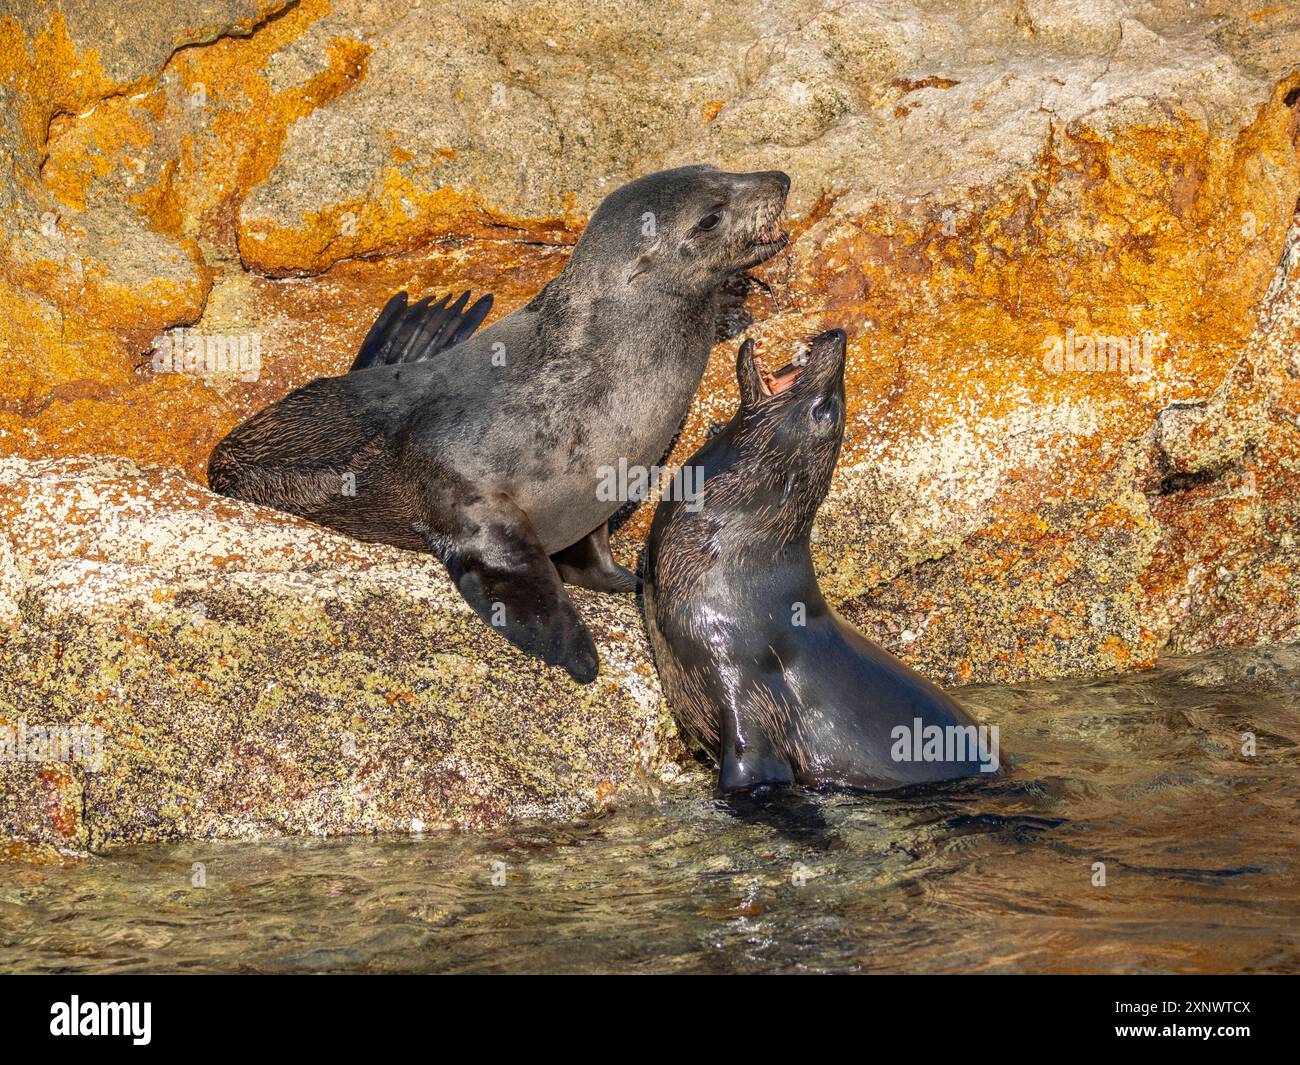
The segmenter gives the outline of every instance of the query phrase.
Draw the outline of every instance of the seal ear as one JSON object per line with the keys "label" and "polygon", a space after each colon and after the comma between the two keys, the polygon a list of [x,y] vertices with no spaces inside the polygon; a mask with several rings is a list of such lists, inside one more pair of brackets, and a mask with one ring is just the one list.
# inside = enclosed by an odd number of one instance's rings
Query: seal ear
{"label": "seal ear", "polygon": [[736,370],[742,408],[748,408],[756,405],[765,396],[754,358],[755,345],[752,338],[744,341],[738,350]]}
{"label": "seal ear", "polygon": [[631,284],[637,277],[646,272],[651,268],[654,259],[650,253],[643,253],[635,262],[626,279],[627,283]]}

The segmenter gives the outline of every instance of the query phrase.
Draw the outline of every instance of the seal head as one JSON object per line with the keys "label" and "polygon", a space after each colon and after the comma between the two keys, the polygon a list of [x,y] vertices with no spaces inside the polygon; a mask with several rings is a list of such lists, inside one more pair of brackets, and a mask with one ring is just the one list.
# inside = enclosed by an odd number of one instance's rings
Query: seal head
{"label": "seal head", "polygon": [[811,529],[832,478],[844,431],[846,335],[839,329],[820,334],[790,365],[771,373],[757,360],[752,340],[741,345],[736,365],[741,404],[733,419],[688,461],[703,482],[699,497],[660,503],[647,544],[645,607],[655,658],[670,704],[684,725],[719,760],[721,791],[790,783],[886,790],[996,770],[996,745],[956,701],[853,628],[824,600],[817,583],[810,552]]}
{"label": "seal head", "polygon": [[730,275],[756,266],[785,248],[790,240],[780,221],[789,187],[789,176],[779,171],[739,174],[727,173],[710,166],[694,165],[647,175],[620,188],[602,202],[576,246],[568,268],[576,273],[602,275],[608,283],[636,282],[645,287],[657,286],[681,293],[711,294]]}

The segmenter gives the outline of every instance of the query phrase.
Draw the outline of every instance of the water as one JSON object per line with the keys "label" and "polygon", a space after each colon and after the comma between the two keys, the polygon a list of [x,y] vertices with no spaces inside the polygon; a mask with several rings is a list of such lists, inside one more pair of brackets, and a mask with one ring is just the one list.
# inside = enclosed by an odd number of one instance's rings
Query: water
{"label": "water", "polygon": [[[0,866],[0,970],[74,972],[190,971],[685,972],[1300,972],[1300,879],[1296,854],[1300,707],[1299,646],[1226,652],[1164,664],[1152,673],[1105,680],[966,689],[961,697],[992,724],[1018,763],[1005,778],[907,798],[798,793],[728,803],[712,798],[710,776],[696,771],[673,789],[576,824],[520,827],[495,834],[262,843],[203,843],[122,850],[67,867]],[[206,887],[191,886],[195,861],[205,864]],[[1254,757],[1240,753],[1247,731],[1257,737]],[[1105,885],[1095,884],[1097,861],[1105,864]]]}

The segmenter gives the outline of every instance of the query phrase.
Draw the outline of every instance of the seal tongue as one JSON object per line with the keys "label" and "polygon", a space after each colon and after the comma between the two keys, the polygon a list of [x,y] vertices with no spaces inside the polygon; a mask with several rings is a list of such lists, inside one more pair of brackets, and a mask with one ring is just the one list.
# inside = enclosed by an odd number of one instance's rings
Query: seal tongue
{"label": "seal tongue", "polygon": [[793,362],[789,363],[774,373],[767,371],[755,352],[753,359],[764,392],[769,397],[777,395],[784,391],[794,384],[800,371],[800,367]]}
{"label": "seal tongue", "polygon": [[799,374],[799,367],[790,364],[776,373],[767,375],[765,384],[770,394],[775,395],[784,391],[794,384]]}

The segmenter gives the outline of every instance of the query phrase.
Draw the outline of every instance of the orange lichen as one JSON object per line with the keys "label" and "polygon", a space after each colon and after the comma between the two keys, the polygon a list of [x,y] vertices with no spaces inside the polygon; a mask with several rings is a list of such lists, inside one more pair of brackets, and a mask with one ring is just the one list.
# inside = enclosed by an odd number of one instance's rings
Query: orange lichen
{"label": "orange lichen", "polygon": [[939,76],[932,75],[924,78],[914,80],[902,78],[893,79],[890,84],[904,93],[910,93],[923,88],[934,88],[947,89],[961,83],[957,80]]}
{"label": "orange lichen", "polygon": [[90,112],[74,119],[64,114],[51,123],[42,172],[45,186],[57,202],[78,211],[86,210],[86,195],[93,181],[103,179],[123,167],[131,167],[135,162],[134,156],[153,142],[154,124],[162,115],[162,99],[158,93],[143,93],[139,99],[118,95],[99,102]]}
{"label": "orange lichen", "polygon": [[[76,864],[81,858],[71,854],[64,854],[52,845],[25,840],[5,839],[0,842],[0,863],[10,863],[31,867],[50,865],[70,866]],[[28,872],[27,876],[18,878],[19,883],[42,883],[45,875]]]}
{"label": "orange lichen", "polygon": [[186,467],[193,476],[201,477],[211,446],[238,421],[223,412],[216,395],[191,379],[164,375],[124,389],[77,397],[53,399],[36,414],[27,416],[0,411],[0,451],[32,458],[56,455],[95,454],[125,454],[142,462]]}
{"label": "orange lichen", "polygon": [[[820,324],[849,330],[849,422],[842,465],[888,466],[911,492],[932,492],[949,450],[987,458],[998,484],[944,572],[965,574],[974,587],[1015,586],[1005,610],[1026,630],[1016,647],[971,646],[956,675],[1028,669],[1036,657],[1081,654],[1130,665],[1146,661],[1167,634],[1157,616],[1160,597],[1177,598],[1201,567],[1233,564],[1235,543],[1284,534],[1277,498],[1298,460],[1295,444],[1258,434],[1251,444],[1255,477],[1236,499],[1197,489],[1164,497],[1116,469],[1141,460],[1156,415],[1174,399],[1202,400],[1224,386],[1248,339],[1261,295],[1273,276],[1300,185],[1294,76],[1280,83],[1248,126],[1230,136],[1191,114],[1151,110],[1108,127],[1109,109],[1052,129],[1035,165],[1003,186],[971,189],[959,214],[938,203],[847,206],[829,193],[794,224],[795,247],[762,269],[778,295],[752,294],[756,318],[777,318],[765,343],[792,342]],[[438,186],[437,170],[456,150],[414,153],[388,133],[391,162],[362,195],[290,219],[260,217],[248,201],[273,174],[293,125],[366,80],[372,45],[339,35],[324,45],[323,69],[297,86],[274,84],[271,62],[329,13],[329,0],[303,0],[252,33],[177,51],[159,74],[122,86],[105,75],[98,51],[76,48],[60,13],[30,42],[12,19],[0,20],[0,82],[19,103],[18,181],[28,226],[50,207],[48,238],[0,247],[0,315],[6,325],[11,364],[0,388],[0,452],[35,456],[101,451],[179,465],[200,479],[210,446],[239,420],[315,376],[341,372],[377,309],[397,287],[419,294],[468,287],[495,291],[497,316],[519,306],[559,269],[584,220],[572,196],[558,217],[514,218],[475,192]],[[202,318],[206,327],[265,331],[266,358],[256,381],[156,372],[144,357],[155,334]],[[1135,337],[1160,336],[1145,373],[1052,370],[1043,346],[1068,335]],[[734,340],[716,351],[672,463],[684,460],[734,400]],[[1233,424],[1271,404],[1277,424],[1293,425],[1300,398],[1294,376],[1233,383]],[[1141,606],[1152,626],[1127,625],[1122,635],[1080,634],[1081,602],[1104,578],[1107,597]],[[861,559],[843,585],[852,594],[908,577],[943,545],[919,545],[912,559]],[[1179,463],[1211,467],[1222,448],[1215,421],[1190,429]],[[894,81],[888,105],[910,110],[898,95],[953,87],[955,80],[937,75]],[[115,263],[115,240],[139,235],[130,276]],[[1261,597],[1288,602],[1282,579],[1260,570]],[[998,451],[1017,432],[1036,441],[1012,460]],[[1051,422],[1065,407],[1087,416],[1077,428]],[[703,101],[706,123],[723,114],[723,100]],[[1010,428],[1028,410],[1045,423]],[[1114,544],[1114,573],[1096,571]],[[937,622],[931,639],[958,639]],[[628,530],[644,532],[646,512]]]}
{"label": "orange lichen", "polygon": [[80,52],[71,40],[63,13],[54,11],[48,30],[27,41],[16,18],[0,18],[0,80],[13,94],[17,102],[20,127],[30,147],[40,149],[45,144],[51,121],[58,115],[74,115],[95,102],[125,89],[106,76],[101,65],[98,48]]}
{"label": "orange lichen", "polygon": [[363,197],[309,213],[293,226],[277,226],[265,221],[245,221],[240,228],[240,254],[247,267],[272,277],[319,273],[335,263],[360,254],[382,253],[393,254],[436,238],[485,236],[504,231],[523,241],[570,243],[575,237],[571,221],[565,218],[521,219],[486,207],[477,193],[446,187],[426,189],[396,167],[387,168],[380,184]]}
{"label": "orange lichen", "polygon": [[304,0],[250,38],[224,38],[205,48],[188,50],[177,55],[168,67],[179,79],[181,97],[203,117],[197,131],[183,138],[174,168],[160,175],[159,187],[145,197],[156,205],[158,227],[163,230],[179,215],[187,234],[232,247],[234,218],[237,204],[272,171],[289,128],[296,121],[345,92],[364,78],[371,45],[344,38],[333,38],[326,49],[326,68],[303,84],[275,90],[268,72],[269,59],[331,10],[328,0]]}
{"label": "orange lichen", "polygon": [[[114,275],[114,264],[81,253],[84,232],[76,219],[91,182],[104,177],[152,136],[123,95],[135,87],[115,84],[102,71],[97,50],[79,51],[70,39],[62,14],[56,12],[47,31],[26,42],[15,20],[0,20],[0,81],[10,89],[18,103],[19,123],[26,145],[20,145],[16,178],[35,178],[37,162],[44,158],[44,191],[29,184],[22,188],[37,212],[47,190],[70,214],[65,218],[47,210],[32,240],[12,231],[10,246],[0,249],[0,313],[6,324],[11,367],[0,390],[3,421],[21,424],[22,432],[0,434],[0,450],[25,450],[40,428],[14,415],[46,408],[59,397],[70,398],[132,385],[132,352],[151,335],[173,321],[198,318],[206,295],[206,280],[195,247],[177,247],[174,277],[159,277],[143,284],[126,282]],[[66,250],[60,258],[44,257],[61,246]]]}

